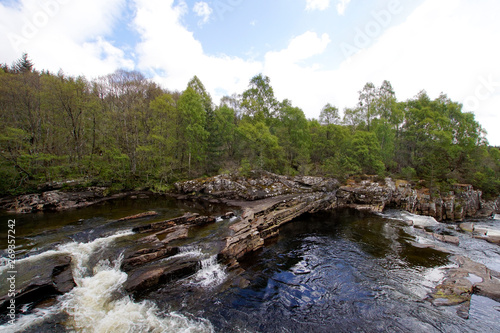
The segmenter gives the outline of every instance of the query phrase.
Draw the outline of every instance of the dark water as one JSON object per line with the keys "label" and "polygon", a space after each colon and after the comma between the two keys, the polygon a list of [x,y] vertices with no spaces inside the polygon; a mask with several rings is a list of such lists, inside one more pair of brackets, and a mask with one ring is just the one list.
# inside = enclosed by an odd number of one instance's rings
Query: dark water
{"label": "dark water", "polygon": [[[264,249],[248,255],[240,262],[241,270],[228,272],[226,268],[214,262],[200,265],[200,274],[162,286],[138,299],[118,299],[128,307],[111,306],[124,317],[132,317],[143,302],[156,305],[155,319],[162,321],[154,325],[124,329],[117,324],[121,319],[107,317],[95,319],[94,327],[75,331],[99,332],[97,321],[113,327],[108,332],[136,331],[151,332],[452,332],[500,332],[500,304],[486,298],[473,296],[469,320],[465,320],[457,316],[455,307],[435,307],[423,299],[442,278],[442,267],[451,264],[448,254],[432,249],[415,246],[421,236],[418,231],[385,217],[348,210],[304,216],[282,227],[279,237],[268,241]],[[93,244],[119,231],[125,231],[137,225],[181,215],[187,211],[218,215],[226,208],[183,203],[163,197],[152,197],[147,199],[126,200],[64,213],[15,216],[22,233],[19,243],[20,254],[31,255],[56,248],[55,244]],[[193,230],[189,238],[180,244],[190,251],[206,253],[203,262],[207,262],[231,221],[220,221],[215,224]],[[27,332],[71,331],[71,315],[55,306],[48,315],[27,328]],[[448,232],[462,237],[467,247],[456,251],[468,252],[495,265],[500,264],[500,252],[497,247],[478,240],[472,240],[452,229]],[[134,246],[137,236],[128,234],[106,242],[108,251],[97,251],[90,265],[96,266],[100,259],[114,260],[124,248]],[[160,216],[139,221],[119,223],[115,219],[149,210],[157,210]],[[86,278],[105,283],[112,277],[97,274],[94,268],[94,275],[87,273]],[[87,313],[87,303],[79,303],[78,311]],[[109,273],[120,275],[120,271],[111,267]],[[448,229],[447,225],[437,224],[433,227]],[[3,325],[0,332],[9,330]],[[94,309],[94,315],[103,311]]]}
{"label": "dark water", "polygon": [[[244,288],[231,288],[213,296],[203,304],[195,297],[192,304],[185,304],[185,308],[209,319],[217,329],[223,332],[449,332],[461,332],[475,329],[473,320],[468,323],[446,308],[435,308],[423,299],[435,284],[432,280],[433,268],[448,264],[448,255],[435,250],[415,248],[407,242],[414,238],[386,219],[353,211],[343,211],[329,214],[318,214],[301,218],[283,227],[279,238],[267,245],[264,250],[246,257],[241,263],[245,271],[242,276],[249,281],[249,286]],[[498,317],[483,327],[492,331],[496,329]]]}

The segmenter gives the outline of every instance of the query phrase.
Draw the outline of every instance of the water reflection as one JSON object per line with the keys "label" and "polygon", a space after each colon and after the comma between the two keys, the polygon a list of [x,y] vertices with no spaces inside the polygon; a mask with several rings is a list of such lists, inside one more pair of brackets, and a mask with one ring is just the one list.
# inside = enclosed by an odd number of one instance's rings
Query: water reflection
{"label": "water reflection", "polygon": [[282,227],[279,237],[259,252],[248,256],[240,262],[245,271],[242,276],[251,283],[247,288],[232,288],[220,296],[220,304],[204,311],[204,316],[210,319],[216,328],[225,332],[354,332],[455,332],[474,331],[482,326],[486,331],[496,328],[496,321],[468,322],[456,316],[456,312],[449,308],[437,308],[422,299],[442,277],[441,266],[449,263],[447,254],[431,249],[411,246],[416,238],[394,222],[381,217],[348,210],[336,212],[306,216]]}

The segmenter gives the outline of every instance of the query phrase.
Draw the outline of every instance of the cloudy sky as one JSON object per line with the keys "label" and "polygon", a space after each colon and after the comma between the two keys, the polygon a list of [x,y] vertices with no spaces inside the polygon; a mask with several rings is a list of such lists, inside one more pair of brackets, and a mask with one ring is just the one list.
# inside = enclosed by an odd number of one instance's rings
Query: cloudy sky
{"label": "cloudy sky", "polygon": [[494,0],[203,0],[0,0],[0,63],[10,64],[26,52],[34,61],[37,69],[60,70],[73,75],[84,75],[91,78],[110,73],[119,68],[138,70],[170,90],[183,90],[194,74],[200,78],[216,102],[223,96],[243,92],[253,76],[259,73],[269,76],[277,98],[281,100],[287,98],[305,111],[307,118],[317,118],[323,105],[330,103],[342,109],[356,104],[359,92],[367,81],[379,86],[383,80],[391,81],[399,100],[405,100],[425,89],[432,99],[444,92],[452,99],[464,104],[464,110],[475,112],[476,118],[488,132],[487,138],[491,144],[500,145],[499,117],[500,105],[500,21],[495,17],[500,11],[500,1]]}

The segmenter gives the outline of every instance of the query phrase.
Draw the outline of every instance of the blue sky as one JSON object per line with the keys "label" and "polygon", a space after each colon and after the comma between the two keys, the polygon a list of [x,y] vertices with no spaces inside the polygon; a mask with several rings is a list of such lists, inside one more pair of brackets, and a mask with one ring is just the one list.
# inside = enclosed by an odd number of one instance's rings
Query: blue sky
{"label": "blue sky", "polygon": [[379,86],[387,78],[392,84],[400,101],[411,98],[424,88],[433,99],[443,92],[452,99],[464,104],[464,111],[474,111],[477,119],[487,131],[490,143],[500,145],[499,117],[500,103],[500,21],[495,17],[500,10],[500,1],[493,0],[266,0],[0,0],[0,62],[11,63],[27,51],[38,69],[63,70],[70,75],[83,75],[92,78],[108,74],[119,68],[140,71],[166,88],[182,91],[195,74],[202,80],[216,102],[224,95],[243,92],[253,76],[259,73],[269,76],[278,100],[288,99],[305,111],[307,118],[317,118],[323,106],[330,103],[342,109],[356,104],[359,91],[367,81]]}

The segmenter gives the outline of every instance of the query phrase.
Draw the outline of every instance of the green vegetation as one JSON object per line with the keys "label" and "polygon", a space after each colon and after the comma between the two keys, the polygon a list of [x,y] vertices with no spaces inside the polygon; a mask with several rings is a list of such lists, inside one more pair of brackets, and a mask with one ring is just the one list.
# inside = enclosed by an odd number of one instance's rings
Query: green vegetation
{"label": "green vegetation", "polygon": [[289,175],[305,174],[336,177],[340,179],[363,174],[400,177],[409,181],[424,180],[431,193],[448,190],[455,183],[470,183],[483,190],[486,196],[498,195],[500,191],[500,150],[487,145],[482,128],[471,113],[462,112],[462,106],[443,95],[432,101],[423,90],[414,99],[398,102],[389,81],[384,81],[379,88],[368,82],[359,93],[359,104],[340,113],[337,107],[328,104],[322,109],[319,121],[306,119],[303,111],[288,100],[278,101],[275,97],[269,78],[260,74],[251,79],[248,89],[240,95],[226,96],[217,107],[200,80],[195,76],[182,93],[165,90],[138,73],[119,70],[112,74],[90,81],[85,78],[37,71],[28,56],[24,56],[12,66],[3,65],[0,74],[0,195],[15,194],[32,191],[41,183],[74,179],[90,184],[105,184],[114,189],[148,187],[160,191],[168,188],[175,181],[237,170],[247,172],[254,168]]}

